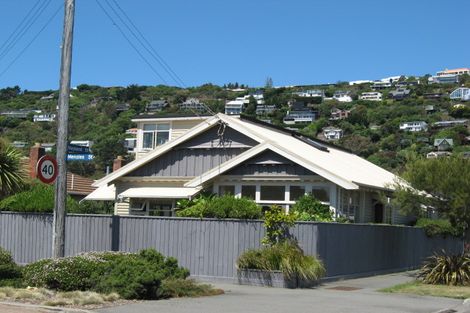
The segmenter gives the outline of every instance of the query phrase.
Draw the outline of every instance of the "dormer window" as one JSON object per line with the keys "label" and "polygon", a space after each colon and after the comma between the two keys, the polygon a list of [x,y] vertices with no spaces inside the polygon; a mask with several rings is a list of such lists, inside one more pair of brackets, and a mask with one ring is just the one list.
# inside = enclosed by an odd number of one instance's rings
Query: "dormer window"
{"label": "dormer window", "polygon": [[169,140],[170,124],[168,123],[164,123],[160,124],[143,124],[143,149],[155,149],[156,147],[165,143]]}

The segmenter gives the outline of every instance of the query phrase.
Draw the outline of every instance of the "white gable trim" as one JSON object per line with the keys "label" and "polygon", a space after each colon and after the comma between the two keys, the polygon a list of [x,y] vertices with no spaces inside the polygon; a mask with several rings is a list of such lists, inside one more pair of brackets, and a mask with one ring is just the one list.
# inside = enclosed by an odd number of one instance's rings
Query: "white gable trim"
{"label": "white gable trim", "polygon": [[186,187],[197,187],[222,174],[249,159],[268,149],[293,161],[299,165],[304,167],[316,173],[322,177],[348,190],[355,190],[360,189],[358,185],[335,175],[328,171],[315,165],[308,161],[274,144],[265,142],[251,149],[228,161],[219,166],[208,171],[185,184]]}

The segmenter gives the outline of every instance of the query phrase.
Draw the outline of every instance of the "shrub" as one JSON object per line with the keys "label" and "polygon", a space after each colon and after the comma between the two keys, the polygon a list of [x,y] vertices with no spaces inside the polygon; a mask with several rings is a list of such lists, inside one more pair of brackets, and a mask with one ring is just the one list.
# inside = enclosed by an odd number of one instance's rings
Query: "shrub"
{"label": "shrub", "polygon": [[333,215],[329,207],[323,204],[319,201],[312,195],[308,194],[303,196],[292,206],[291,211],[297,213],[297,220],[306,221],[315,221],[328,222],[333,221]]}
{"label": "shrub", "polygon": [[207,284],[197,284],[194,280],[190,279],[167,279],[162,281],[161,288],[159,292],[160,298],[186,297],[208,296],[221,294],[224,292],[219,289],[215,289],[211,286]]}
{"label": "shrub", "polygon": [[192,205],[189,206],[184,209],[177,212],[177,216],[182,217],[213,218],[217,218],[221,219],[225,218],[246,219],[257,219],[261,218],[262,214],[261,208],[253,201],[247,198],[236,198],[231,195],[225,195],[220,197],[204,198],[197,201]]}
{"label": "shrub", "polygon": [[21,276],[21,272],[20,268],[14,261],[12,256],[10,252],[0,247],[0,281],[1,285],[3,285],[6,283],[1,283],[3,281],[12,280],[20,277]]}
{"label": "shrub", "polygon": [[[0,211],[29,212],[49,213],[53,211],[54,203],[54,186],[34,182],[27,191],[17,193],[0,201]],[[67,210],[70,212],[75,212],[79,210],[79,204],[69,196],[67,198]]]}
{"label": "shrub", "polygon": [[289,237],[289,228],[293,226],[295,222],[296,216],[290,212],[289,214],[286,214],[284,209],[281,207],[276,205],[272,205],[270,209],[265,212],[264,226],[266,230],[266,236],[262,239],[262,243],[268,245],[273,245],[277,243],[281,242],[285,240]]}
{"label": "shrub", "polygon": [[94,288],[96,281],[104,272],[104,261],[98,258],[83,256],[70,257],[55,259],[46,259],[35,262],[28,265],[23,269],[24,281],[31,286],[42,287],[50,289],[65,291],[85,290],[89,290]]}
{"label": "shrub", "polygon": [[237,267],[240,269],[254,269],[268,271],[282,271],[287,278],[295,278],[295,277],[307,280],[317,280],[325,275],[325,269],[321,261],[315,257],[311,256],[306,256],[298,244],[290,241],[285,241],[271,246],[255,250],[249,250],[240,255],[237,261]]}
{"label": "shrub", "polygon": [[419,271],[417,277],[423,282],[429,284],[459,285],[470,285],[470,258],[467,254],[450,255],[446,255],[443,250],[442,254],[437,254],[427,259]]}
{"label": "shrub", "polygon": [[416,224],[417,227],[422,227],[424,230],[427,236],[431,237],[442,236],[457,236],[461,235],[458,229],[451,225],[450,221],[445,219],[439,219],[419,218]]}

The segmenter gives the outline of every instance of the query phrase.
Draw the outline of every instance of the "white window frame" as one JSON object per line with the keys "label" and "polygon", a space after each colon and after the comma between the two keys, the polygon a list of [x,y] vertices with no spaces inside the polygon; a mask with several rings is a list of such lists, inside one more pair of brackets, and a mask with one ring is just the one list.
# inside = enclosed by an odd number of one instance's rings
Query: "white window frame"
{"label": "white window frame", "polygon": [[[153,123],[144,123],[146,122],[142,123],[142,127],[141,132],[142,132],[141,141],[141,147],[143,151],[148,151],[153,150],[159,146],[156,141],[157,139],[157,134],[160,132],[168,132],[168,138],[167,142],[171,140],[172,124],[171,122]],[[152,148],[144,147],[144,137],[146,133],[152,133]],[[155,125],[155,130],[145,130],[145,125]],[[158,130],[158,125],[168,125],[168,130]]]}

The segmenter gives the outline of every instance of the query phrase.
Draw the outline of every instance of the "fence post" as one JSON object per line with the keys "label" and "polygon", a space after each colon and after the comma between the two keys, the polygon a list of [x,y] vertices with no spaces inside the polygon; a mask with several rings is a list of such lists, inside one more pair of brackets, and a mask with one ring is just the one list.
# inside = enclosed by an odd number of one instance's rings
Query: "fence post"
{"label": "fence post", "polygon": [[112,239],[111,246],[111,250],[114,251],[119,251],[120,247],[120,216],[118,215],[114,215],[112,216],[111,229],[111,237],[112,235],[111,241]]}

